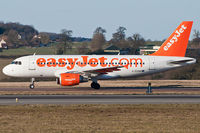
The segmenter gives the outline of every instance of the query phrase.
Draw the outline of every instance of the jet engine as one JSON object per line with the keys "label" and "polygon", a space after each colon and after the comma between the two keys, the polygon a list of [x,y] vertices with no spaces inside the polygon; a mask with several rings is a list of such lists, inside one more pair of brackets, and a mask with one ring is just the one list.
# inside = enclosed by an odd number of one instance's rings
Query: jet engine
{"label": "jet engine", "polygon": [[89,79],[85,78],[79,74],[71,73],[64,73],[60,74],[59,80],[58,78],[57,80],[57,84],[59,84],[63,86],[69,86],[78,85],[78,84],[83,82],[87,82],[88,80]]}

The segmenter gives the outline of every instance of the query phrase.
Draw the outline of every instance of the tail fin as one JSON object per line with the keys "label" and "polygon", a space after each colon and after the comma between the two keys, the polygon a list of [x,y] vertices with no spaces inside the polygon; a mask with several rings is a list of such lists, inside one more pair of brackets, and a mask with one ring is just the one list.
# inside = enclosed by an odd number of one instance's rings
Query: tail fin
{"label": "tail fin", "polygon": [[152,54],[150,55],[155,56],[175,56],[184,57],[185,55],[186,50],[190,34],[193,22],[194,21],[183,21],[178,27],[171,35],[162,45],[159,50]]}

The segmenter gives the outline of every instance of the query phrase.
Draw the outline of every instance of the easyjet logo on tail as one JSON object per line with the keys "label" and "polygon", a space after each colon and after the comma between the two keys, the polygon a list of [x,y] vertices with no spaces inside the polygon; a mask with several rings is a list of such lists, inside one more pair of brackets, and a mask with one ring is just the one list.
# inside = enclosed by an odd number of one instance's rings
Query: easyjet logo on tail
{"label": "easyjet logo on tail", "polygon": [[166,45],[165,47],[164,45],[164,50],[167,51],[168,51],[169,48],[176,42],[177,42],[182,34],[187,28],[187,27],[183,25],[179,28],[181,29],[176,30],[174,35]]}
{"label": "easyjet logo on tail", "polygon": [[47,59],[43,58],[38,58],[36,62],[36,64],[40,67],[66,67],[68,71],[69,70],[72,70],[75,66],[84,67],[88,66],[93,67],[101,66],[102,67],[111,67],[122,66],[126,68],[127,69],[130,67],[134,67],[132,66],[139,67],[137,66],[143,67],[143,60],[140,58],[119,58],[113,58],[110,60],[104,57],[96,58],[88,58],[88,56],[81,56],[81,58],[58,58],[60,59],[50,58]]}
{"label": "easyjet logo on tail", "polygon": [[183,21],[175,30],[170,36],[161,46],[159,50],[152,54],[149,55],[154,56],[171,56],[184,57],[186,52],[187,47],[189,38],[190,36],[191,29],[193,24],[193,21]]}

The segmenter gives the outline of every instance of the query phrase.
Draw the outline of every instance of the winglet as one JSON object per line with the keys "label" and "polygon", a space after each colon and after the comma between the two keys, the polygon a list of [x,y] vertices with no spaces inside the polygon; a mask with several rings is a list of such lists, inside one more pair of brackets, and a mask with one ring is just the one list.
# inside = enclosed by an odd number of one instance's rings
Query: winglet
{"label": "winglet", "polygon": [[183,21],[171,35],[162,45],[159,50],[152,54],[149,55],[156,56],[175,56],[184,57],[185,55],[190,34],[193,22],[194,21]]}

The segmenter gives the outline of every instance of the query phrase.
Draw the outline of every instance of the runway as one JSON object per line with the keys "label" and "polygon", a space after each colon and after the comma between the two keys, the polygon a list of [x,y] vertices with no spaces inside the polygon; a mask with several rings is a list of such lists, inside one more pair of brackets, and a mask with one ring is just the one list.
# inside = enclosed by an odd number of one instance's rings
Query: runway
{"label": "runway", "polygon": [[0,98],[0,105],[4,105],[33,104],[56,104],[60,105],[79,104],[177,104],[184,104],[188,103],[191,104],[195,104],[200,103],[200,95],[1,95]]}

